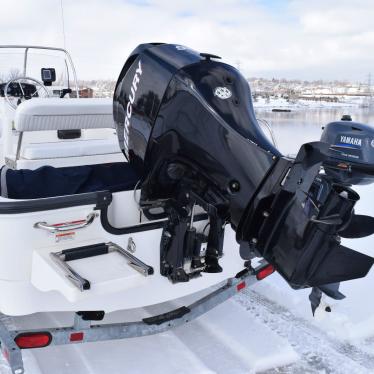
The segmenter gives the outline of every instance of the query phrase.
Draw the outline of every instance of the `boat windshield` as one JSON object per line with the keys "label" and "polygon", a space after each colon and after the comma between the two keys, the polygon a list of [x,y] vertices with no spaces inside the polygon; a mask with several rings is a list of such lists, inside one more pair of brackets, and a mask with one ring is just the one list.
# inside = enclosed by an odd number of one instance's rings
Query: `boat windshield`
{"label": "boat windshield", "polygon": [[6,83],[13,79],[21,77],[27,77],[42,81],[42,69],[55,69],[55,80],[48,89],[53,96],[59,96],[61,89],[68,88],[72,88],[73,91],[77,91],[78,85],[74,67],[71,59],[68,53],[62,49],[56,49],[44,47],[20,46],[0,46],[0,83]]}

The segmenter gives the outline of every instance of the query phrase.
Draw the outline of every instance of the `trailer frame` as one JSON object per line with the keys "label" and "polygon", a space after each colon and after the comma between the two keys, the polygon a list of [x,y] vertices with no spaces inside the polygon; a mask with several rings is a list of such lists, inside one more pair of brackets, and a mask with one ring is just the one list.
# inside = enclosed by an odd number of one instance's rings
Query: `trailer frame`
{"label": "trailer frame", "polygon": [[[112,340],[140,337],[157,334],[185,324],[199,317],[232,297],[243,289],[250,286],[274,272],[274,268],[262,259],[256,268],[249,266],[233,277],[221,282],[217,288],[207,295],[187,306],[183,306],[168,312],[134,322],[128,322],[105,324],[91,324],[95,320],[101,320],[105,313],[100,311],[82,312],[77,312],[72,326],[57,328],[34,329],[24,330],[10,329],[0,320],[0,336],[1,352],[8,362],[13,374],[21,374],[25,373],[22,356],[22,349],[42,348],[42,347]],[[41,336],[47,339],[47,344],[43,345],[25,347],[22,339],[31,337],[31,342],[33,337]]]}

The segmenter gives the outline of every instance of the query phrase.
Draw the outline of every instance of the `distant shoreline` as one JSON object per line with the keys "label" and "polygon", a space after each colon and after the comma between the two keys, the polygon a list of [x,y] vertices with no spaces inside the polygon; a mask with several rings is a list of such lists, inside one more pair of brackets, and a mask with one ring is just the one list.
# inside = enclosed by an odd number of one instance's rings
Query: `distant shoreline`
{"label": "distant shoreline", "polygon": [[[290,102],[283,98],[258,98],[255,100],[253,102],[254,109],[267,110],[271,111],[274,109],[281,111],[284,110],[298,111],[302,110],[319,109],[333,109],[344,108],[365,109],[369,109],[370,105],[363,100],[362,97],[356,96],[358,97],[352,97],[346,98],[341,101],[337,102],[333,102],[320,100],[312,101],[314,100],[306,100],[300,99],[293,102]],[[373,110],[374,109],[374,105],[372,105]]]}

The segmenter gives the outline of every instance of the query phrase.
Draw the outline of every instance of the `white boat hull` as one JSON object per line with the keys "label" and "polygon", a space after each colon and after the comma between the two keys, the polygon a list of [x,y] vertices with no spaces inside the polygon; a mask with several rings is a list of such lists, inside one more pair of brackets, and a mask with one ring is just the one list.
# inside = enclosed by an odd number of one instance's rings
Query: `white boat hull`
{"label": "white boat hull", "polygon": [[[243,267],[243,261],[240,257],[233,230],[227,226],[225,234],[224,255],[220,261],[224,272],[213,274],[205,273],[185,283],[174,284],[160,274],[160,243],[162,228],[130,233],[125,235],[113,235],[104,229],[99,216],[100,212],[96,210],[98,215],[92,224],[83,229],[67,232],[62,236],[58,233],[51,233],[39,228],[35,228],[35,223],[42,221],[52,224],[75,221],[84,218],[95,210],[95,204],[82,206],[18,214],[0,214],[0,234],[2,238],[2,244],[0,248],[0,312],[9,315],[22,315],[40,312],[94,310],[102,310],[106,312],[142,307],[168,301],[203,290],[237,274]],[[104,255],[70,261],[69,265],[82,276],[91,282],[90,290],[81,291],[51,259],[50,253],[98,243],[112,242],[126,249],[130,236],[136,245],[135,256],[154,269],[154,275],[144,276],[129,265],[127,259],[114,252]],[[139,223],[140,215],[133,197],[133,191],[115,193],[108,214],[111,224],[116,227],[133,226],[145,223]],[[198,229],[202,230],[206,221],[196,223]]]}

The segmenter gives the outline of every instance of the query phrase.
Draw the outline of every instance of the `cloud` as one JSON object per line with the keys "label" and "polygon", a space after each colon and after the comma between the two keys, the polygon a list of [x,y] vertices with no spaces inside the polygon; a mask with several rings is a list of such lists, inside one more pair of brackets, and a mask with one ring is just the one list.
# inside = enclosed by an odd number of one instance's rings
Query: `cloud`
{"label": "cloud", "polygon": [[[183,1],[155,0],[63,0],[67,46],[76,62],[79,77],[83,79],[98,78],[116,79],[128,55],[138,44],[151,41],[173,42],[186,45],[194,49],[221,55],[226,62],[236,65],[240,62],[240,68],[246,76],[288,77],[307,79],[340,79],[363,80],[374,64],[374,25],[374,4],[371,0],[307,1],[302,0],[283,2],[275,0],[226,0],[204,1],[197,0]],[[0,44],[27,43],[59,46],[63,44],[60,8],[60,0],[1,0],[0,10],[3,17],[0,26]]]}

